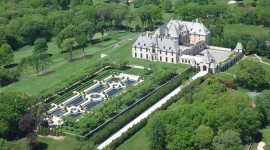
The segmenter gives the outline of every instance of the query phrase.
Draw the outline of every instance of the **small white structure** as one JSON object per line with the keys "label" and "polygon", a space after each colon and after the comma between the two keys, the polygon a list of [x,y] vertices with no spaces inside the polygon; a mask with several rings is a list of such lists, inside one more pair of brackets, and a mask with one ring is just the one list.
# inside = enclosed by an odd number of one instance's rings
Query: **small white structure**
{"label": "small white structure", "polygon": [[107,54],[102,53],[101,56],[101,58],[107,57]]}

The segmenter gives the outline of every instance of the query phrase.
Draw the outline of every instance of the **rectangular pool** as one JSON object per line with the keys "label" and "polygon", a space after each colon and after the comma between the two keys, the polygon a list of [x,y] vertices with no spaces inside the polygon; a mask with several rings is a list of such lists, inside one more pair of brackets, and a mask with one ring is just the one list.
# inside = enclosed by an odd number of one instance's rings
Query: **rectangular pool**
{"label": "rectangular pool", "polygon": [[125,85],[127,86],[132,85],[137,82],[134,80],[129,79],[125,81],[124,84]]}
{"label": "rectangular pool", "polygon": [[104,90],[105,88],[106,90],[106,85],[101,84],[97,86],[87,92],[87,94],[92,93],[98,93]]}
{"label": "rectangular pool", "polygon": [[76,113],[74,114],[72,113],[68,115],[69,117],[76,118],[80,117],[83,113]]}
{"label": "rectangular pool", "polygon": [[91,102],[83,106],[84,107],[88,110],[92,109],[93,108],[103,102],[104,101],[94,101],[92,102]]}
{"label": "rectangular pool", "polygon": [[122,80],[120,79],[122,78],[117,77],[113,77],[109,79],[105,82],[112,83],[116,83]]}
{"label": "rectangular pool", "polygon": [[110,97],[111,97],[124,90],[124,88],[115,88],[111,90],[105,93]]}
{"label": "rectangular pool", "polygon": [[80,97],[78,97],[72,100],[66,104],[67,106],[76,105],[77,105],[83,102],[84,100],[81,95]]}
{"label": "rectangular pool", "polygon": [[59,108],[55,110],[50,114],[53,116],[58,116],[64,113],[65,112],[61,109]]}

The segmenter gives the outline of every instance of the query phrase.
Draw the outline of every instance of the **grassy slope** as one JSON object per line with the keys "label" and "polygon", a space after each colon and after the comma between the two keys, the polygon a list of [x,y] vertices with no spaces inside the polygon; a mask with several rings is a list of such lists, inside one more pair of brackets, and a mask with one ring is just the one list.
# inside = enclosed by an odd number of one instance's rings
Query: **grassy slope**
{"label": "grassy slope", "polygon": [[224,26],[224,33],[230,33],[245,34],[258,37],[267,37],[268,33],[270,30],[270,29],[262,26],[247,25],[239,24],[227,24],[225,25]]}
{"label": "grassy slope", "polygon": [[[37,139],[40,143],[40,146],[37,148],[35,149],[40,150],[74,150],[79,144],[80,146],[80,142],[74,140],[69,138],[65,138],[64,140],[55,140],[47,138],[42,137],[38,137]],[[27,140],[28,139],[24,138],[17,141],[17,142],[15,141],[9,142],[10,150],[29,150],[29,149],[27,145]]]}
{"label": "grassy slope", "polygon": [[[40,77],[32,76],[30,77],[19,81],[19,82],[12,84],[1,89],[1,91],[17,91],[24,92],[27,94],[31,95],[35,95],[42,91],[43,90],[52,87],[60,82],[61,82],[66,78],[81,71],[85,68],[87,67],[91,67],[96,61],[103,61],[99,58],[101,53],[106,53],[108,54],[108,58],[113,62],[121,60],[125,60],[129,61],[129,64],[134,64],[143,66],[147,67],[149,65],[154,63],[146,60],[136,59],[131,57],[131,46],[134,42],[134,40],[131,40],[117,48],[113,48],[107,49],[101,51],[95,52],[91,58],[73,62],[74,63],[70,63],[61,61],[60,66],[58,66],[53,70],[54,72],[45,76],[38,76]],[[179,71],[182,71],[188,67],[188,65],[178,64],[173,65],[167,63],[155,62],[156,67],[159,68],[165,67],[170,68],[176,68],[178,72]],[[90,47],[89,51],[87,50],[85,51],[89,53],[92,51],[97,51],[95,49]],[[61,59],[67,60],[62,56],[57,58],[59,59],[63,58]],[[118,37],[122,39],[124,38],[122,37]],[[56,59],[50,58],[52,59],[52,61]]]}
{"label": "grassy slope", "polygon": [[136,133],[130,138],[117,148],[117,150],[150,150],[150,143],[147,138],[146,134],[147,126],[146,126],[140,130]]}

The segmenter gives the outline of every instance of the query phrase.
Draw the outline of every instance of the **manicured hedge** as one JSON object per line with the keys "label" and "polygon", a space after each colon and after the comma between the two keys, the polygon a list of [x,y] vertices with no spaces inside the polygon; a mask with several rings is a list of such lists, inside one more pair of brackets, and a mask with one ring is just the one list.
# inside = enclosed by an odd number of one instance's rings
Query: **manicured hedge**
{"label": "manicured hedge", "polygon": [[[124,133],[118,138],[113,141],[107,146],[103,149],[115,149],[123,143],[132,136],[138,131],[142,128],[147,124],[147,118],[146,118],[139,123],[135,125],[126,132]],[[159,110],[161,109],[165,110],[166,109],[171,105],[183,97],[185,94],[193,89],[198,85],[205,81],[209,76],[209,74],[204,77],[199,78],[190,83],[189,85],[185,87],[176,95],[169,100],[164,104],[162,106]]]}
{"label": "manicured hedge", "polygon": [[188,75],[192,70],[193,69],[189,68],[183,72],[178,76],[173,79],[169,82],[153,93],[151,95],[138,105],[135,106],[131,109],[118,117],[110,123],[105,126],[96,132],[92,135],[89,135],[92,137],[85,137],[90,139],[93,143],[98,144],[102,142],[112,135],[128,123],[134,119],[158,101],[180,85],[181,85],[182,81],[188,79]]}

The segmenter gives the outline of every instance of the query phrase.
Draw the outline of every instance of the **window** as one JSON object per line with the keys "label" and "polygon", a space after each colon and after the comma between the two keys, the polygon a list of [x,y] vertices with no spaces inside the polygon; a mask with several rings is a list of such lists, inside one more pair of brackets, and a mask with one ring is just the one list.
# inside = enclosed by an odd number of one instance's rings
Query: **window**
{"label": "window", "polygon": [[135,57],[137,57],[137,53],[135,53]]}
{"label": "window", "polygon": [[166,50],[166,54],[167,56],[167,52]]}
{"label": "window", "polygon": [[166,61],[167,63],[168,59],[166,56]]}
{"label": "window", "polygon": [[136,50],[136,45],[135,47],[135,52]]}
{"label": "window", "polygon": [[142,55],[143,54],[140,54],[141,58],[143,58]]}
{"label": "window", "polygon": [[160,55],[162,53],[160,50]]}
{"label": "window", "polygon": [[171,60],[172,64],[174,61],[173,57]]}
{"label": "window", "polygon": [[148,54],[146,54],[146,59],[148,59]]}
{"label": "window", "polygon": [[146,49],[146,52],[148,52],[148,49]]}
{"label": "window", "polygon": [[162,57],[160,55],[160,61],[162,61]]}
{"label": "window", "polygon": [[172,51],[171,56],[173,56],[173,52]]}

